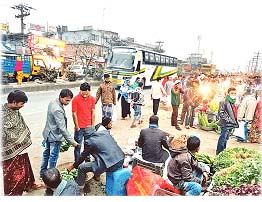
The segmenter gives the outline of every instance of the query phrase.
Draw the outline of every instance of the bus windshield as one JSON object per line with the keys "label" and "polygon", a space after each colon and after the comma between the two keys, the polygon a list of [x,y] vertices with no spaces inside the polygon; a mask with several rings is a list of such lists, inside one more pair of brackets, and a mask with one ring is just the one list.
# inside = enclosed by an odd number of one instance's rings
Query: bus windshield
{"label": "bus windshield", "polygon": [[133,65],[136,52],[136,50],[135,49],[123,48],[114,48],[110,54],[107,68],[110,69],[118,69],[133,70]]}

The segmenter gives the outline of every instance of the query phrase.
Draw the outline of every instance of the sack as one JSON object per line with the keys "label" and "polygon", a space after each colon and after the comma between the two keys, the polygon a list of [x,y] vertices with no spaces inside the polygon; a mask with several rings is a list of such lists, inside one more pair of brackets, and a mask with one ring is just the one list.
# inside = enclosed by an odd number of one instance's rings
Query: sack
{"label": "sack", "polygon": [[117,121],[117,107],[115,106],[113,106],[113,112],[112,117],[112,121]]}
{"label": "sack", "polygon": [[244,121],[240,121],[239,124],[239,128],[235,128],[233,135],[240,138],[244,140],[246,140],[245,130],[245,126],[246,122]]}
{"label": "sack", "polygon": [[127,183],[126,188],[127,192],[127,196],[150,196],[154,195],[155,190],[159,188],[171,190],[173,193],[180,194],[179,190],[177,190],[170,184],[159,175],[154,173],[153,172],[149,170],[136,165],[132,170],[132,174]]}

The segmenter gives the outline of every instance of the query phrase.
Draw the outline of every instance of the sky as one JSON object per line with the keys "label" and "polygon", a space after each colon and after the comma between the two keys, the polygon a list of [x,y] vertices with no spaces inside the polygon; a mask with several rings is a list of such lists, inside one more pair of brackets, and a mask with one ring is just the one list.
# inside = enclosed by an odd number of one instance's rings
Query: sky
{"label": "sky", "polygon": [[262,1],[258,0],[91,0],[76,0],[72,1],[52,0],[1,0],[0,5],[0,22],[9,22],[10,30],[14,32],[19,32],[20,28],[20,19],[14,17],[19,12],[9,7],[21,3],[26,3],[37,10],[31,10],[31,15],[25,18],[25,22],[43,25],[49,24],[54,26],[61,25],[67,25],[70,31],[81,29],[85,26],[91,25],[95,29],[103,29],[119,33],[121,38],[132,37],[137,42],[155,44],[156,41],[163,41],[163,48],[168,55],[177,57],[179,59],[185,59],[192,53],[199,51],[209,60],[216,64],[219,69],[245,69],[249,62],[257,52],[262,52],[262,14],[261,10],[262,6]]}

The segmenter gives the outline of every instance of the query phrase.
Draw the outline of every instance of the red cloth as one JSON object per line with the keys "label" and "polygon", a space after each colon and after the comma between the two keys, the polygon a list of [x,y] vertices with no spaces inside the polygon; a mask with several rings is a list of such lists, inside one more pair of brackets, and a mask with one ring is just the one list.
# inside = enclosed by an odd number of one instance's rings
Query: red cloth
{"label": "red cloth", "polygon": [[255,112],[255,118],[257,118],[257,120],[256,127],[261,130],[262,130],[262,121],[261,117],[262,119],[261,113],[262,103],[262,99],[260,98],[257,104]]}
{"label": "red cloth", "polygon": [[232,103],[232,106],[235,118],[237,118],[237,108],[234,103],[233,105]]}
{"label": "red cloth", "polygon": [[168,81],[168,78],[166,77],[165,76],[162,82],[162,86],[164,87],[166,82]]}
{"label": "red cloth", "polygon": [[18,71],[22,71],[22,61],[16,61],[15,69],[13,70]]}
{"label": "red cloth", "polygon": [[80,92],[78,95],[73,98],[72,103],[72,112],[77,112],[77,114],[78,124],[79,128],[85,128],[92,125],[92,117],[91,115],[92,109],[95,109],[95,98],[91,96],[91,95],[86,98],[83,98]]}
{"label": "red cloth", "polygon": [[35,182],[34,174],[33,173],[29,158],[28,153],[23,153],[25,154],[18,155],[8,160],[4,161],[3,160],[3,165],[4,185],[4,191],[5,195],[11,196],[15,196],[22,195],[24,190],[25,191],[31,189]]}

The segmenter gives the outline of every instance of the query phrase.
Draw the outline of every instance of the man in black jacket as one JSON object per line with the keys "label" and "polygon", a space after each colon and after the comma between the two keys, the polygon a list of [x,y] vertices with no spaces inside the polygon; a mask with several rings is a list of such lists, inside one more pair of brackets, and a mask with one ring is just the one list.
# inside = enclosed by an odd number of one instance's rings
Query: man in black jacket
{"label": "man in black jacket", "polygon": [[[80,158],[75,162],[68,167],[68,171],[70,171],[74,168],[78,168],[78,173],[76,181],[79,186],[84,186],[86,179],[86,173],[93,172],[95,176],[98,176],[104,172],[112,172],[122,167],[123,165],[125,156],[124,153],[112,136],[110,134],[109,130],[112,126],[111,118],[107,117],[104,117],[102,123],[103,127],[99,127],[98,131],[93,127],[89,127],[85,129],[84,139],[84,150],[81,154]],[[94,157],[95,161],[83,163],[85,159],[88,154],[90,154]]]}
{"label": "man in black jacket", "polygon": [[229,88],[225,99],[219,103],[219,108],[218,112],[219,120],[219,124],[221,127],[221,132],[220,136],[218,140],[216,152],[217,155],[225,149],[227,144],[227,140],[229,139],[229,136],[232,131],[233,128],[237,128],[239,127],[237,119],[237,109],[235,105],[236,99],[236,88]]}
{"label": "man in black jacket", "polygon": [[[149,128],[141,130],[140,135],[138,139],[138,146],[142,148],[142,156],[144,160],[149,161],[155,163],[165,163],[169,156],[168,152],[169,148],[166,135],[162,130],[158,129],[158,122],[159,118],[155,115],[154,115],[150,117],[149,122]],[[161,147],[163,146],[166,150],[165,150]]]}

